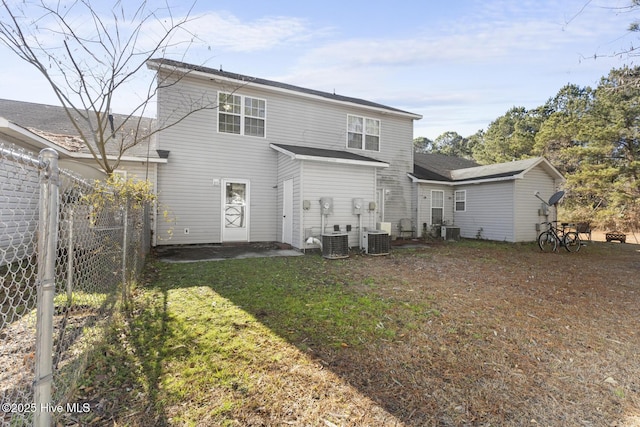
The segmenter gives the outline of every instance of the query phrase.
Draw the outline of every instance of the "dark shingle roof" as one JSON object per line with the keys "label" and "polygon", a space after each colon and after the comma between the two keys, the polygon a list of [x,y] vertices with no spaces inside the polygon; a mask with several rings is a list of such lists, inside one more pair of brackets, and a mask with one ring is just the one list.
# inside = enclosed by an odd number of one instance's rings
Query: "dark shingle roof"
{"label": "dark shingle roof", "polygon": [[461,169],[480,166],[475,161],[453,156],[449,156],[441,154],[431,153],[414,153],[414,171],[413,175],[418,179],[439,181],[453,181],[451,171]]}
{"label": "dark shingle roof", "polygon": [[415,154],[414,156],[414,171],[412,175],[417,179],[433,181],[451,182],[460,183],[479,180],[493,180],[501,178],[515,177],[538,165],[542,166],[552,177],[559,179],[564,179],[560,173],[545,159],[541,157],[537,157],[515,161],[480,166],[474,162],[461,158],[432,154]]}
{"label": "dark shingle roof", "polygon": [[215,69],[162,58],[152,59],[147,63],[156,66],[166,66],[191,70],[244,82],[284,89],[305,94],[317,96],[331,100],[351,103],[390,111],[410,115],[417,119],[422,117],[420,115],[381,104],[365,100],[312,89],[305,88],[285,83],[254,77]]}
{"label": "dark shingle roof", "polygon": [[[0,99],[0,116],[35,133],[69,151],[88,153],[90,152],[82,141],[63,107],[4,99]],[[144,141],[126,151],[125,156],[140,156],[147,157],[148,144]],[[113,114],[115,124],[121,123],[128,117],[125,115]],[[107,154],[117,154],[118,149],[115,145],[107,144]],[[143,125],[150,129],[153,124],[153,118],[142,118]],[[135,116],[126,126],[125,133],[130,131],[138,120]],[[81,128],[88,134],[90,129],[76,117],[77,122],[82,124]],[[158,157],[153,147],[149,153],[149,157]]]}
{"label": "dark shingle roof", "polygon": [[379,163],[382,165],[387,163],[368,157],[344,151],[324,149],[309,147],[298,146],[279,144],[271,144],[271,145],[296,155],[308,156],[315,157],[337,159]]}

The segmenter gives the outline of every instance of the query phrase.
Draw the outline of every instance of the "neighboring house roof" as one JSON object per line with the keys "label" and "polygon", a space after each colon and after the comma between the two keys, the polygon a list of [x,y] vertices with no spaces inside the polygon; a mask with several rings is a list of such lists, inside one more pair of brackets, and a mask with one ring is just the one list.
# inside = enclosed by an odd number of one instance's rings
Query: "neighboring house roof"
{"label": "neighboring house roof", "polygon": [[480,165],[474,161],[454,156],[450,156],[442,154],[432,153],[414,153],[414,176],[424,179],[433,180],[443,180],[448,181],[452,180],[451,171],[460,169],[478,166]]}
{"label": "neighboring house roof", "polygon": [[421,115],[366,100],[301,87],[285,83],[224,71],[162,58],[148,60],[147,65],[153,69],[158,69],[162,67],[173,69],[181,69],[190,72],[202,73],[219,77],[225,80],[231,80],[240,82],[244,85],[257,86],[265,86],[270,88],[292,92],[308,96],[318,97],[337,102],[355,104],[362,106],[400,114],[416,120],[421,119]]}
{"label": "neighboring house roof", "polygon": [[[101,179],[105,176],[104,172],[89,164],[73,160],[73,153],[57,145],[37,134],[0,116],[0,134],[11,143],[23,149],[27,150],[27,154],[32,157],[35,157],[39,151],[45,148],[51,148],[56,150],[59,154],[58,165],[63,168],[74,171],[86,179]],[[14,148],[4,146],[0,140],[0,148],[7,149],[14,153]]]}
{"label": "neighboring house roof", "polygon": [[344,151],[324,149],[309,147],[296,146],[280,144],[270,144],[270,147],[294,159],[301,160],[310,160],[361,165],[388,168],[390,164],[375,159]]}
{"label": "neighboring house roof", "polygon": [[458,168],[451,168],[455,161],[451,160],[446,166],[437,163],[438,157],[422,157],[416,153],[415,159],[414,172],[408,176],[415,182],[431,182],[451,185],[475,182],[487,182],[522,178],[522,176],[535,167],[539,165],[544,169],[555,179],[564,180],[563,175],[543,157],[537,157],[516,161],[480,166],[466,166]]}
{"label": "neighboring house roof", "polygon": [[[63,107],[4,99],[0,99],[0,116],[13,123],[18,125],[43,138],[69,153],[73,157],[85,157],[91,153],[79,136],[68,115]],[[157,159],[155,138],[151,138],[150,143],[144,141],[127,150],[123,158],[131,157]],[[107,155],[118,155],[120,146],[114,142],[106,145]],[[128,133],[132,131],[137,122],[138,117],[134,117],[121,131]],[[150,130],[153,125],[153,118],[141,118],[145,130]],[[114,123],[123,123],[128,116],[113,113]],[[76,121],[81,124],[81,128],[86,132],[90,132],[88,128],[77,116]]]}

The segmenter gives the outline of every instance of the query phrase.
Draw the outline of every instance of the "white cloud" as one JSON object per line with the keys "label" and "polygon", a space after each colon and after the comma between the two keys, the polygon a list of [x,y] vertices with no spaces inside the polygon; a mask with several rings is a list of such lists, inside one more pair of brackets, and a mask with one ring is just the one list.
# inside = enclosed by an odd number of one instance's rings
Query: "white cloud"
{"label": "white cloud", "polygon": [[[308,40],[316,34],[305,19],[293,17],[265,17],[251,21],[247,20],[244,21],[232,14],[212,11],[195,17],[187,22],[184,26],[184,30],[176,34],[175,41],[182,39],[186,41],[194,40],[194,48],[207,48],[216,52],[239,52],[248,53],[268,50],[285,45],[291,45]],[[161,22],[154,22],[145,30],[157,34],[162,34]]]}

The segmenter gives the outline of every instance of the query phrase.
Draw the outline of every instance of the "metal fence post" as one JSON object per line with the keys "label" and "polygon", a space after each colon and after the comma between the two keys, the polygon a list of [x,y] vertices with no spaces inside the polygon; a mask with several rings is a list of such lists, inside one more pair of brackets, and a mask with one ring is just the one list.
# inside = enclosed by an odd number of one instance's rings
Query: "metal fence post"
{"label": "metal fence post", "polygon": [[67,298],[67,306],[71,306],[72,302],[73,289],[74,267],[74,259],[75,255],[74,250],[74,237],[73,233],[74,223],[74,212],[73,207],[69,208],[67,224],[68,232],[68,245],[67,252],[68,250],[67,269],[67,282],[66,286]]}
{"label": "metal fence post", "polygon": [[128,234],[129,230],[128,223],[128,216],[129,212],[128,206],[129,202],[127,199],[124,203],[123,222],[123,231],[122,254],[122,303],[126,304],[128,295],[127,284],[128,283],[127,276],[127,259],[128,253],[127,249],[128,245]]}
{"label": "metal fence post", "polygon": [[34,395],[35,410],[34,417],[34,427],[49,427],[51,423],[52,387],[53,377],[52,371],[53,359],[53,325],[55,286],[55,266],[57,253],[58,223],[58,193],[59,187],[58,155],[55,150],[48,148],[40,152],[39,161],[46,166],[40,172],[39,224],[38,241],[37,309],[36,324],[36,341]]}

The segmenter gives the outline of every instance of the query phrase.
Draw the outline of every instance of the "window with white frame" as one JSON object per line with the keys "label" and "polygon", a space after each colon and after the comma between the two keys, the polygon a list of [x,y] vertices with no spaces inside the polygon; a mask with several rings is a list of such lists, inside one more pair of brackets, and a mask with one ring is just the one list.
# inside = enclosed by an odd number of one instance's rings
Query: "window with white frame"
{"label": "window with white frame", "polygon": [[444,191],[440,190],[431,190],[431,224],[443,224],[444,204]]}
{"label": "window with white frame", "polygon": [[229,133],[248,136],[265,137],[266,117],[266,100],[228,93],[219,93],[218,98],[219,104],[218,131],[222,133]]}
{"label": "window with white frame", "polygon": [[380,120],[352,115],[348,115],[347,143],[347,147],[350,148],[372,151],[380,151]]}
{"label": "window with white frame", "polygon": [[458,190],[456,191],[455,192],[455,211],[458,212],[465,212],[466,210],[466,190]]}

